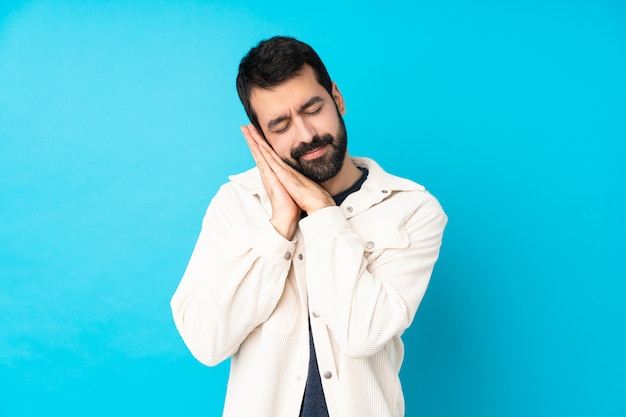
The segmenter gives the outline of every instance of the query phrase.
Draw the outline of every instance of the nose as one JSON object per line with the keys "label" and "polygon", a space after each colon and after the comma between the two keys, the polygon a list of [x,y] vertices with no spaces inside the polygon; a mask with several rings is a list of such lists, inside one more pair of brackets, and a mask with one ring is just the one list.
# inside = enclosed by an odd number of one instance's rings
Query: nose
{"label": "nose", "polygon": [[308,143],[312,141],[313,137],[316,136],[317,132],[314,126],[308,121],[304,118],[300,117],[296,117],[293,122],[295,129],[294,129],[297,139],[300,143],[304,142]]}

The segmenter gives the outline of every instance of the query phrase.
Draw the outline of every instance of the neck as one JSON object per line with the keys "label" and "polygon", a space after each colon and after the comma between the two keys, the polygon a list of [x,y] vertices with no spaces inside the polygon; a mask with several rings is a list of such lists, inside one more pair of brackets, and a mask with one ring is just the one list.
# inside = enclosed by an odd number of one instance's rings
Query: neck
{"label": "neck", "polygon": [[341,169],[337,175],[329,180],[320,184],[330,195],[335,195],[347,189],[355,183],[361,177],[361,171],[352,161],[349,156],[348,151],[346,153],[343,164]]}

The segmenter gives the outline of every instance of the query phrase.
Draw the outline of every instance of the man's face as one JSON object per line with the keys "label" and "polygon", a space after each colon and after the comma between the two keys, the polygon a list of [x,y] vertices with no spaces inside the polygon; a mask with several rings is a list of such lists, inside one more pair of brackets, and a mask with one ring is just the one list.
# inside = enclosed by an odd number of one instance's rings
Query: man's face
{"label": "man's face", "polygon": [[332,97],[318,82],[311,67],[305,65],[299,75],[269,90],[256,88],[252,91],[251,104],[256,114],[264,135],[271,147],[285,162],[315,182],[322,183],[334,177],[341,169],[346,153],[347,135],[342,116],[345,110],[342,96],[334,84]]}

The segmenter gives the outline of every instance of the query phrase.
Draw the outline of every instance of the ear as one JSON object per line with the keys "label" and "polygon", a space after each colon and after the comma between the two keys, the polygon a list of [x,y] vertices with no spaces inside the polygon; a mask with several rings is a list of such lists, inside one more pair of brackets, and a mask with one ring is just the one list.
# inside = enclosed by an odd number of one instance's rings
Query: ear
{"label": "ear", "polygon": [[335,102],[339,112],[342,116],[346,114],[346,109],[343,97],[338,88],[335,82],[332,82],[332,96]]}

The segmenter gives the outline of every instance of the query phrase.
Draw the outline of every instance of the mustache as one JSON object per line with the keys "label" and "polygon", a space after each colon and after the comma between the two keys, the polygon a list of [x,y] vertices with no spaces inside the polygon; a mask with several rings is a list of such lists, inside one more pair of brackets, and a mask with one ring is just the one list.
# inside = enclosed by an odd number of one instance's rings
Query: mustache
{"label": "mustache", "polygon": [[291,157],[295,160],[299,160],[300,157],[309,152],[321,147],[329,144],[333,144],[334,138],[332,135],[327,133],[322,136],[314,136],[310,143],[304,143],[299,146],[291,151]]}

